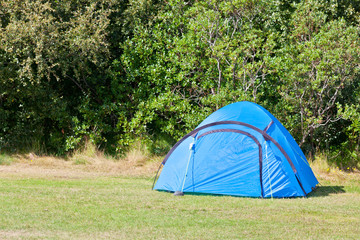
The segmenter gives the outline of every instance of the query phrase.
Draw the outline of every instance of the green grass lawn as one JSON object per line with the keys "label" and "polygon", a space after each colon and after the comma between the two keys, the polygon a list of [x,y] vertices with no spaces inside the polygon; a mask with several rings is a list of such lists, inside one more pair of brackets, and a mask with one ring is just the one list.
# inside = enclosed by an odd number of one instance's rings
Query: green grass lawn
{"label": "green grass lawn", "polygon": [[221,196],[202,196],[186,195],[182,197],[175,197],[170,193],[151,191],[152,182],[149,178],[123,177],[99,177],[72,179],[50,178],[39,178],[14,175],[0,178],[0,239],[165,239],[360,239],[360,185],[358,177],[341,183],[324,181],[323,186],[307,198],[285,199],[262,199]]}

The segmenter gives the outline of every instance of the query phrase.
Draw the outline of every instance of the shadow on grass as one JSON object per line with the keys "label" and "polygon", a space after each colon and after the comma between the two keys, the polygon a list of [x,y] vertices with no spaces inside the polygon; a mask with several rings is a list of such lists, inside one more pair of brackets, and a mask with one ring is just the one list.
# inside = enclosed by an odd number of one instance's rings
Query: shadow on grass
{"label": "shadow on grass", "polygon": [[345,193],[344,186],[318,186],[315,190],[308,194],[307,197],[311,198],[312,197],[321,197],[328,196],[331,194],[336,194]]}

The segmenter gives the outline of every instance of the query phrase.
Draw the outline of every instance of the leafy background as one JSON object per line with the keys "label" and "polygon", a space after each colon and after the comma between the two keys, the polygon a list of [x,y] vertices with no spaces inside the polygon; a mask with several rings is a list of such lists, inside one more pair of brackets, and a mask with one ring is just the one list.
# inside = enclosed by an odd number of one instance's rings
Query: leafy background
{"label": "leafy background", "polygon": [[328,160],[342,168],[359,167],[360,161],[360,28],[360,5],[359,1],[343,0],[267,1],[263,0],[203,1],[97,0],[36,1],[5,0],[0,4],[0,151],[9,153],[33,151],[40,154],[64,155],[83,147],[88,140],[107,153],[115,155],[122,153],[137,141],[141,141],[153,154],[164,154],[178,139],[191,130],[212,112],[230,103],[246,100],[261,104],[276,116],[292,134],[311,160],[319,152],[328,154]]}

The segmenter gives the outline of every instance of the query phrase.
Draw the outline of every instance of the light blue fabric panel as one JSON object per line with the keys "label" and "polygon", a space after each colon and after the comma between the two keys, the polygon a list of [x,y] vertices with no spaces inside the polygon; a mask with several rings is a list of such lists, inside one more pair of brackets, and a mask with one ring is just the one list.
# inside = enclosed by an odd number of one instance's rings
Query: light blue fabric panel
{"label": "light blue fabric panel", "polygon": [[190,137],[179,145],[169,158],[163,168],[159,177],[159,178],[154,187],[154,189],[160,190],[173,191],[180,191],[182,186],[183,181],[185,174],[188,159],[190,155],[189,146],[193,141],[193,137]]}
{"label": "light blue fabric panel", "polygon": [[277,197],[275,198],[284,197],[294,197],[305,196],[299,185],[292,170],[290,165],[287,161],[283,155],[275,145],[269,141],[265,142],[267,143],[263,143],[263,179],[264,197]]}
{"label": "light blue fabric panel", "polygon": [[274,138],[282,147],[287,153],[290,157],[297,170],[299,178],[303,186],[304,190],[308,193],[312,191],[312,188],[316,186],[318,182],[313,173],[305,157],[297,143],[289,133],[278,120],[274,116],[273,120],[275,124],[269,129],[268,134]]}

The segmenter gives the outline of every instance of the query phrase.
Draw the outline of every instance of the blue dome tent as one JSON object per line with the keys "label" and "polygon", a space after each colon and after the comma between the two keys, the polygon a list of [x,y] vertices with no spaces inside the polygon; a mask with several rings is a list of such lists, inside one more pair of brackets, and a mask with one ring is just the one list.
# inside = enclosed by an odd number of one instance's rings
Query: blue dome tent
{"label": "blue dome tent", "polygon": [[186,135],[173,146],[162,162],[163,169],[153,189],[174,192],[180,195],[184,193],[199,193],[268,198],[273,197],[298,197],[305,196],[313,190],[318,183],[302,151],[294,139],[281,123],[269,112],[262,107],[254,103],[244,101],[231,104],[224,107],[213,113],[191,132]]}

